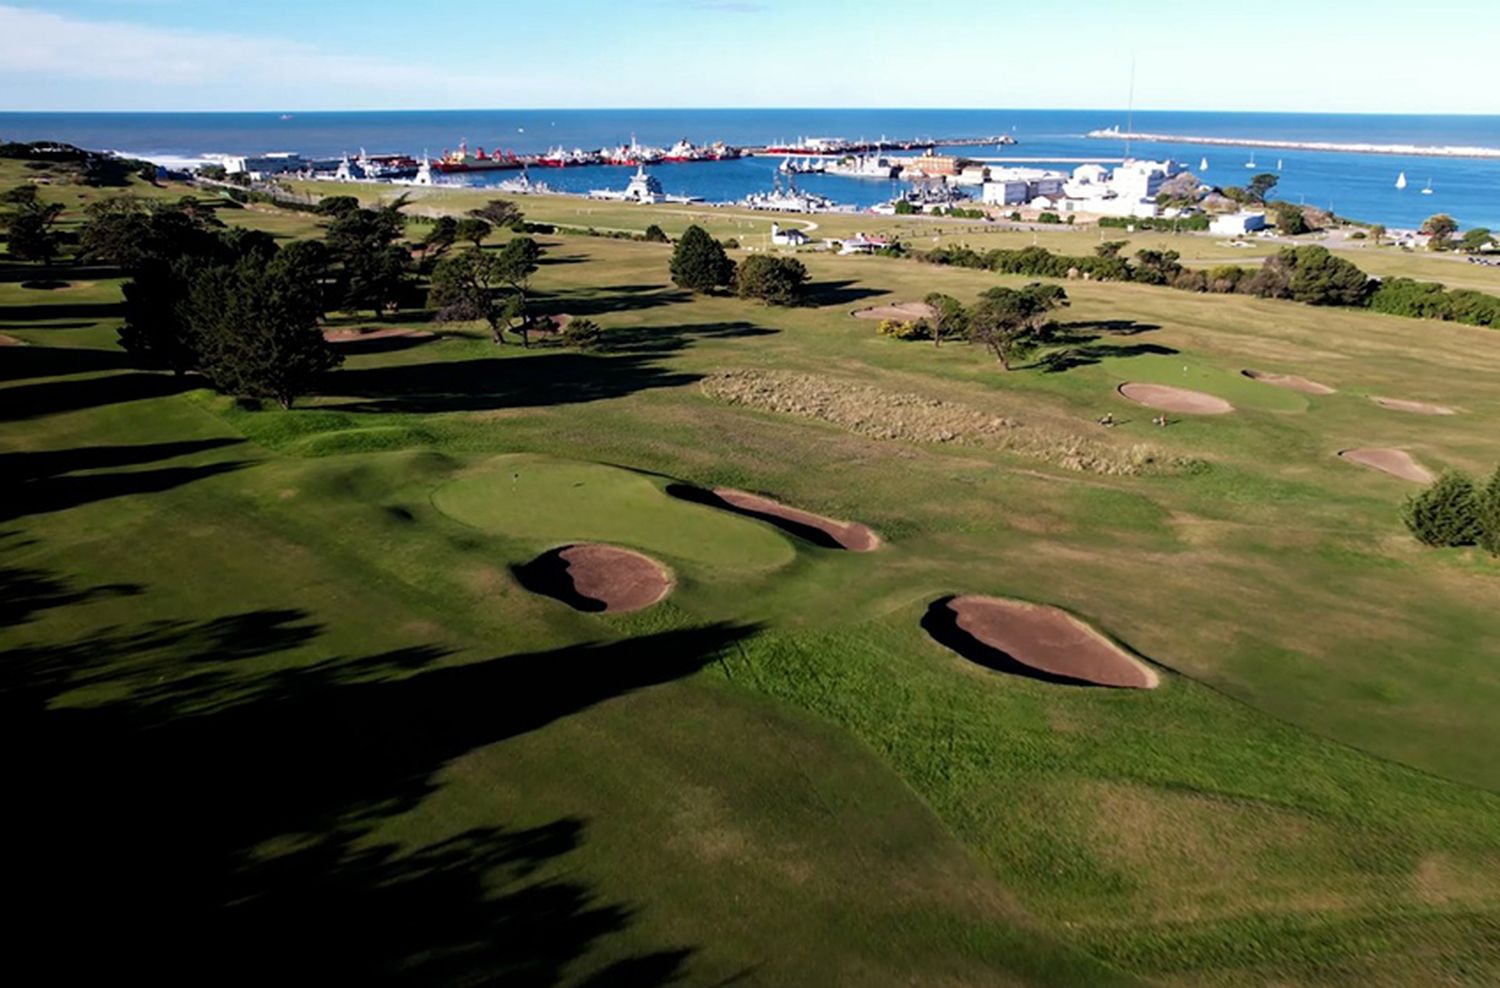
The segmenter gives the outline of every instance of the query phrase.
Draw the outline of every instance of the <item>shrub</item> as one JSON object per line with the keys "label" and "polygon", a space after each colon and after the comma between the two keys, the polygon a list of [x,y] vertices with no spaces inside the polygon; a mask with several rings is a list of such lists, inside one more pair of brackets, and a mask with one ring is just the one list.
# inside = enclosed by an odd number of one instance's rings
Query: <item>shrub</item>
{"label": "shrub", "polygon": [[1039,214],[1036,221],[1043,224],[1053,225],[1061,223],[1061,218],[1054,212],[1046,211]]}
{"label": "shrub", "polygon": [[1447,471],[1422,492],[1409,498],[1403,508],[1403,521],[1418,540],[1430,546],[1449,547],[1475,544],[1481,537],[1481,498],[1473,482],[1467,475],[1457,471]]}
{"label": "shrub", "polygon": [[668,237],[661,227],[656,224],[650,224],[644,232],[643,240],[652,243],[666,243],[670,242]]}
{"label": "shrub", "polygon": [[585,318],[578,318],[570,321],[562,332],[562,342],[567,346],[585,350],[590,350],[598,348],[602,341],[603,329],[593,320]]}
{"label": "shrub", "polygon": [[1483,490],[1479,492],[1479,544],[1491,554],[1500,556],[1500,467],[1497,467]]}
{"label": "shrub", "polygon": [[904,341],[925,339],[929,338],[928,328],[923,320],[907,321],[892,319],[881,320],[877,327],[877,334]]}
{"label": "shrub", "polygon": [[739,266],[735,279],[737,293],[741,298],[756,299],[774,305],[790,306],[802,302],[808,273],[804,265],[794,258],[765,255],[755,255],[748,258]]}

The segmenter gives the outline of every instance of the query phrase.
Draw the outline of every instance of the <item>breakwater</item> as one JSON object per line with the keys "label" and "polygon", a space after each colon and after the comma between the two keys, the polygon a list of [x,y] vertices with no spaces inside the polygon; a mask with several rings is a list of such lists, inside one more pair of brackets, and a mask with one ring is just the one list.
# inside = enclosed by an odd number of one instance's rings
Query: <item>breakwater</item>
{"label": "breakwater", "polygon": [[1170,143],[1326,152],[1432,157],[1500,159],[1500,148],[1469,146],[1436,146],[1392,143],[1387,145],[1382,143],[1307,141],[1182,135],[1142,132],[1129,132],[1109,128],[1087,132],[1085,136],[1092,139],[1128,140],[1149,143]]}

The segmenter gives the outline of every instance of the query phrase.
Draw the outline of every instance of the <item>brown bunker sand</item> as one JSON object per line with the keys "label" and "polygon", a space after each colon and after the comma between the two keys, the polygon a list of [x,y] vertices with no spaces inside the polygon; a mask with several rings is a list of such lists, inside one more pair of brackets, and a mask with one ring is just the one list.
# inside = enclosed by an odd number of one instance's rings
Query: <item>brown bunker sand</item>
{"label": "brown bunker sand", "polygon": [[1196,415],[1217,415],[1234,411],[1234,406],[1225,400],[1212,395],[1166,385],[1129,382],[1119,386],[1118,392],[1131,401],[1167,412]]}
{"label": "brown bunker sand", "polygon": [[24,341],[6,334],[0,333],[0,346],[20,346],[25,345]]}
{"label": "brown bunker sand", "polygon": [[1252,369],[1245,369],[1240,372],[1244,377],[1264,383],[1311,395],[1330,395],[1336,392],[1335,388],[1301,376],[1259,371]]}
{"label": "brown bunker sand", "polygon": [[553,550],[539,558],[532,566],[559,570],[543,578],[563,585],[531,588],[562,600],[579,610],[621,613],[642,610],[662,600],[673,588],[673,578],[665,567],[643,554],[611,545],[595,543],[580,543]]}
{"label": "brown bunker sand", "polygon": [[1421,483],[1431,483],[1434,479],[1432,472],[1415,461],[1410,454],[1402,450],[1391,448],[1354,448],[1342,450],[1338,453],[1340,457],[1363,466],[1378,470],[1405,480]]}
{"label": "brown bunker sand", "polygon": [[1455,410],[1448,407],[1424,402],[1377,396],[1371,396],[1370,400],[1381,407],[1393,410],[1409,412],[1417,414],[1446,416],[1455,414]]}
{"label": "brown bunker sand", "polygon": [[906,302],[882,306],[870,307],[853,312],[854,318],[874,320],[892,320],[905,322],[934,317],[936,313],[935,307],[923,302]]}
{"label": "brown bunker sand", "polygon": [[879,548],[882,543],[878,535],[869,527],[861,523],[841,521],[786,506],[768,498],[729,488],[714,488],[712,492],[718,498],[745,513],[772,521],[785,521],[795,528],[809,528],[819,531],[839,547],[852,552],[869,552]]}
{"label": "brown bunker sand", "polygon": [[402,339],[425,340],[435,338],[436,334],[428,331],[398,328],[380,328],[378,329],[330,329],[323,332],[324,340],[332,344],[370,341],[384,339]]}
{"label": "brown bunker sand", "polygon": [[1116,688],[1153,689],[1160,685],[1157,672],[1079,620],[1057,608],[994,597],[967,595],[953,598],[946,605],[952,613],[958,630],[974,641],[1051,680]]}

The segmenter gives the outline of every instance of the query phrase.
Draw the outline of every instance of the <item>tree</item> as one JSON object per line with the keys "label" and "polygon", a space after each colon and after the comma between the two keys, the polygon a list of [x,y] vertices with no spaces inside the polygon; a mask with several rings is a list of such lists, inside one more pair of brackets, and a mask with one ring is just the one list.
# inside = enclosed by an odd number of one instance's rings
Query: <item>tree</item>
{"label": "tree", "polygon": [[1475,544],[1482,534],[1480,517],[1481,509],[1480,497],[1472,480],[1462,472],[1446,471],[1424,491],[1409,498],[1403,508],[1403,519],[1411,532],[1423,543],[1434,546],[1449,547]]}
{"label": "tree", "polygon": [[513,202],[498,199],[489,201],[483,206],[469,211],[469,216],[487,221],[497,228],[509,228],[517,232],[523,232],[524,218],[522,210]]}
{"label": "tree", "polygon": [[1163,285],[1170,284],[1182,270],[1179,251],[1144,249],[1136,253],[1135,258],[1137,265],[1132,276],[1133,280],[1146,284]]}
{"label": "tree", "polygon": [[530,318],[527,307],[531,277],[538,268],[542,249],[530,236],[513,237],[496,255],[496,274],[511,292],[507,318],[519,319],[519,331],[522,338],[523,347],[529,347]]}
{"label": "tree", "polygon": [[406,288],[410,257],[406,250],[395,243],[404,230],[405,218],[399,211],[400,202],[377,209],[348,209],[339,214],[329,226],[326,241],[329,252],[341,267],[343,289],[340,305],[350,311],[368,307],[378,315],[388,309],[398,309]]}
{"label": "tree", "polygon": [[771,305],[790,306],[798,304],[803,300],[808,273],[804,265],[795,258],[758,254],[747,258],[740,264],[735,277],[736,293],[742,298],[759,300]]}
{"label": "tree", "polygon": [[669,268],[673,283],[694,292],[708,293],[730,285],[735,278],[735,264],[728,257],[723,247],[701,227],[695,224],[688,227],[675,245]]}
{"label": "tree", "polygon": [[659,225],[655,224],[650,224],[644,232],[643,238],[646,242],[655,243],[669,243],[670,239]]}
{"label": "tree", "polygon": [[1252,200],[1259,203],[1264,203],[1268,194],[1279,182],[1278,176],[1272,173],[1261,173],[1254,176],[1250,181],[1245,191]]}
{"label": "tree", "polygon": [[957,299],[942,293],[933,292],[929,294],[924,301],[935,309],[935,315],[924,320],[928,334],[933,340],[935,346],[940,346],[943,340],[965,338],[968,334],[968,311]]}
{"label": "tree", "polygon": [[437,218],[421,245],[424,261],[430,257],[435,260],[448,250],[458,239],[458,222],[454,217],[445,215]]}
{"label": "tree", "polygon": [[1374,242],[1376,246],[1380,246],[1383,239],[1387,234],[1387,230],[1385,226],[1381,224],[1374,224],[1369,229],[1369,236]]}
{"label": "tree", "polygon": [[1296,301],[1312,305],[1358,306],[1364,303],[1370,291],[1370,280],[1357,266],[1316,244],[1292,248],[1284,248],[1275,259],[1290,269],[1290,279],[1287,285],[1288,296]]}
{"label": "tree", "polygon": [[584,350],[591,350],[598,349],[602,344],[602,327],[592,320],[585,318],[571,320],[563,330],[562,338],[565,345]]}
{"label": "tree", "polygon": [[1019,359],[1045,341],[1050,311],[1069,304],[1064,290],[1060,286],[1034,283],[1021,289],[995,288],[986,292],[969,314],[970,340],[988,348],[1006,371],[1011,370],[1013,361]]}
{"label": "tree", "polygon": [[340,217],[352,212],[360,210],[360,202],[355,196],[338,195],[323,198],[319,200],[315,208],[317,213],[327,216]]}
{"label": "tree", "polygon": [[1095,256],[1101,259],[1109,260],[1118,258],[1121,250],[1129,245],[1129,241],[1125,240],[1103,241],[1094,248]]}
{"label": "tree", "polygon": [[1500,555],[1500,467],[1497,468],[1481,492],[1479,492],[1479,511],[1478,516],[1480,531],[1478,542],[1485,550],[1494,555]]}
{"label": "tree", "polygon": [[36,187],[28,184],[11,189],[0,199],[11,208],[1,220],[5,229],[8,250],[11,256],[19,260],[49,263],[58,252],[60,239],[52,227],[65,208],[59,203],[45,203],[40,200]]}
{"label": "tree", "polygon": [[174,259],[155,257],[142,261],[135,269],[133,278],[122,287],[124,319],[117,336],[122,349],[152,366],[166,367],[179,376],[198,366],[198,351],[191,326],[183,309],[194,276],[211,263],[191,255]]}
{"label": "tree", "polygon": [[505,284],[500,271],[501,263],[498,255],[473,248],[441,259],[433,273],[428,303],[437,309],[437,319],[441,321],[485,321],[490,329],[492,340],[496,345],[504,343],[503,331],[509,327],[509,311],[501,292]]}
{"label": "tree", "polygon": [[1441,249],[1445,246],[1447,241],[1458,229],[1458,225],[1455,219],[1447,214],[1435,214],[1424,221],[1420,232],[1429,236],[1434,249]]}
{"label": "tree", "polygon": [[1494,238],[1490,230],[1486,228],[1480,227],[1467,230],[1461,239],[1461,249],[1468,253],[1476,253],[1484,249],[1493,242]]}
{"label": "tree", "polygon": [[1291,203],[1281,202],[1274,207],[1275,224],[1279,233],[1289,236],[1293,236],[1306,233],[1311,229],[1301,208]]}
{"label": "tree", "polygon": [[207,268],[195,277],[185,308],[199,352],[199,366],[205,377],[220,391],[242,397],[271,398],[289,409],[296,398],[309,392],[319,376],[342,363],[342,357],[327,344],[317,325],[318,315],[290,271],[248,257],[234,265]]}
{"label": "tree", "polygon": [[474,243],[475,248],[481,247],[484,240],[489,236],[493,229],[490,223],[482,219],[472,217],[457,221],[455,231],[457,239]]}

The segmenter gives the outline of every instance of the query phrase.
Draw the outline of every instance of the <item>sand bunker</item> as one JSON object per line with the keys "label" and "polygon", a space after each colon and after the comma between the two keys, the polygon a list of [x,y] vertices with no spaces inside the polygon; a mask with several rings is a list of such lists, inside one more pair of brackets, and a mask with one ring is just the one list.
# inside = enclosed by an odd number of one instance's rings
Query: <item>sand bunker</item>
{"label": "sand bunker", "polygon": [[0,333],[0,346],[18,346],[25,345],[24,341],[6,334]]}
{"label": "sand bunker", "polygon": [[551,550],[515,571],[518,580],[530,591],[555,598],[578,610],[592,612],[628,612],[644,609],[662,600],[672,588],[673,580],[664,566],[639,553],[605,544],[583,543]]}
{"label": "sand bunker", "polygon": [[1118,388],[1119,393],[1128,399],[1160,410],[1182,414],[1209,415],[1225,414],[1234,410],[1233,406],[1223,399],[1203,393],[1164,385],[1141,383],[1125,383]]}
{"label": "sand bunker", "polygon": [[907,322],[936,316],[936,311],[933,306],[922,302],[907,302],[883,306],[877,306],[855,311],[853,314],[855,318],[875,320],[893,320],[901,322]]}
{"label": "sand bunker", "polygon": [[1346,460],[1387,473],[1406,480],[1421,483],[1431,483],[1435,476],[1427,469],[1415,461],[1410,454],[1402,450],[1390,448],[1354,448],[1340,451],[1338,455]]}
{"label": "sand bunker", "polygon": [[1062,684],[1147,689],[1157,688],[1159,681],[1156,671],[1077,619],[1057,608],[997,598],[967,595],[941,599],[931,604],[922,625],[935,640],[974,662],[996,670]]}
{"label": "sand bunker", "polygon": [[390,339],[426,340],[435,338],[435,334],[428,331],[398,328],[381,328],[377,329],[334,329],[324,330],[323,335],[325,341],[336,344],[340,343],[361,342]]}
{"label": "sand bunker", "polygon": [[882,544],[878,535],[867,526],[859,523],[840,521],[786,506],[768,498],[728,488],[716,488],[710,491],[685,485],[668,486],[667,492],[673,496],[744,515],[768,522],[791,534],[821,546],[857,552],[871,552]]}
{"label": "sand bunker", "polygon": [[1327,385],[1299,376],[1245,369],[1241,371],[1242,375],[1250,379],[1310,395],[1327,395],[1335,393],[1336,389]]}
{"label": "sand bunker", "polygon": [[1370,400],[1382,407],[1389,409],[1427,415],[1455,415],[1455,410],[1445,406],[1416,401],[1376,396],[1371,396]]}

